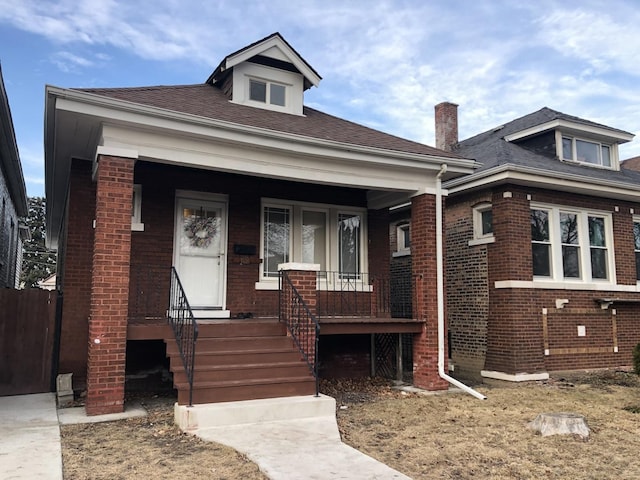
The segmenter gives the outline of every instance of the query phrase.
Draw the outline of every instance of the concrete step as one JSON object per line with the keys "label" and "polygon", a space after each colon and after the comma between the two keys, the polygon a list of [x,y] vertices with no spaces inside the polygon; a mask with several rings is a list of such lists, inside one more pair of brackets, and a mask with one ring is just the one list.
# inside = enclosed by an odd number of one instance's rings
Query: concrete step
{"label": "concrete step", "polygon": [[175,405],[174,410],[175,422],[182,430],[191,431],[198,429],[221,427],[233,425],[253,424],[289,420],[296,420],[321,417],[335,417],[336,399],[323,395],[307,395],[254,400],[249,400],[196,405],[189,407],[182,405]]}

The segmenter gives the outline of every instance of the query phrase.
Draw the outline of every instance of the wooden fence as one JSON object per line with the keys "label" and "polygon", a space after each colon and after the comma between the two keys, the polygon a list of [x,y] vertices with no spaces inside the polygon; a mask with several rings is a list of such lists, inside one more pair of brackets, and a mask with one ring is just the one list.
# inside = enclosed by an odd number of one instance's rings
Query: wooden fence
{"label": "wooden fence", "polygon": [[0,396],[39,393],[51,391],[52,368],[55,327],[55,311],[57,292],[35,289],[18,290],[0,289]]}

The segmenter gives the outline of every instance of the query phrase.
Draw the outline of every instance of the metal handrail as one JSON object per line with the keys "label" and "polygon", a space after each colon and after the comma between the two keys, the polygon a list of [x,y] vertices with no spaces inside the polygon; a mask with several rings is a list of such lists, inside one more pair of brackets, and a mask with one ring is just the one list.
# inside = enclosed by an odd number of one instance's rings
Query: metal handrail
{"label": "metal handrail", "polygon": [[185,371],[189,385],[189,406],[192,406],[195,353],[196,343],[198,336],[198,326],[178,275],[175,267],[171,267],[171,288],[169,309],[167,313],[167,319],[173,330]]}
{"label": "metal handrail", "polygon": [[284,323],[294,342],[307,364],[315,380],[315,396],[319,396],[318,353],[318,347],[320,332],[320,326],[316,316],[311,313],[308,306],[291,281],[286,271],[281,271],[279,277],[279,321]]}

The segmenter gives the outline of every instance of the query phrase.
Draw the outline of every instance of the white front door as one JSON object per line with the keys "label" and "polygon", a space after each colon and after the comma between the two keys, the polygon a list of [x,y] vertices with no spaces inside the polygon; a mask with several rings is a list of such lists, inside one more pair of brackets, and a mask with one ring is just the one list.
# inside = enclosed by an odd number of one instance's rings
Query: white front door
{"label": "white front door", "polygon": [[176,223],[174,254],[174,264],[191,307],[197,317],[225,317],[229,314],[225,310],[226,262],[225,258],[226,240],[226,202],[207,200],[198,198],[176,197]]}

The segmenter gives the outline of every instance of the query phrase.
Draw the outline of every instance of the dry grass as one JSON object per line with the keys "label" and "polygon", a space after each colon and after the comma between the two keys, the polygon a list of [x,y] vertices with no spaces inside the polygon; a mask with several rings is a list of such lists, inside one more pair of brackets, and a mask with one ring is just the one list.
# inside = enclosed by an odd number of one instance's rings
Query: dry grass
{"label": "dry grass", "polygon": [[200,440],[196,437],[183,433],[173,423],[173,408],[174,398],[156,397],[146,401],[144,405],[149,416],[105,423],[61,426],[64,480],[89,480],[170,479],[174,480],[201,479],[229,480],[234,479],[263,480],[268,478],[261,473],[256,465],[234,450],[225,446]]}
{"label": "dry grass", "polygon": [[[461,393],[438,396],[403,395],[383,386],[377,386],[378,393],[371,392],[371,387],[361,387],[364,393],[358,391],[358,383],[352,382],[337,388],[341,407],[337,409],[341,433],[345,442],[415,479],[431,478],[454,479],[640,479],[640,414],[632,412],[640,407],[640,383],[636,375],[618,372],[583,375],[573,378],[526,385],[496,388],[482,387],[478,389],[488,396],[488,400],[482,401]],[[590,438],[584,441],[575,436],[542,437],[526,427],[537,415],[544,412],[573,412],[585,415],[592,432]]]}
{"label": "dry grass", "polygon": [[[462,393],[435,396],[403,395],[381,380],[323,382],[322,391],[338,399],[338,421],[344,441],[415,479],[640,479],[640,396],[640,381],[637,375],[618,372],[592,374],[527,385],[478,388],[489,397],[484,402]],[[64,479],[73,479],[266,479],[257,466],[233,450],[214,443],[208,443],[181,432],[173,424],[173,398],[156,397],[145,401],[150,416],[109,423],[62,426]],[[542,437],[526,427],[539,412],[572,412],[585,415],[592,431],[590,438],[584,441],[572,436]]]}

